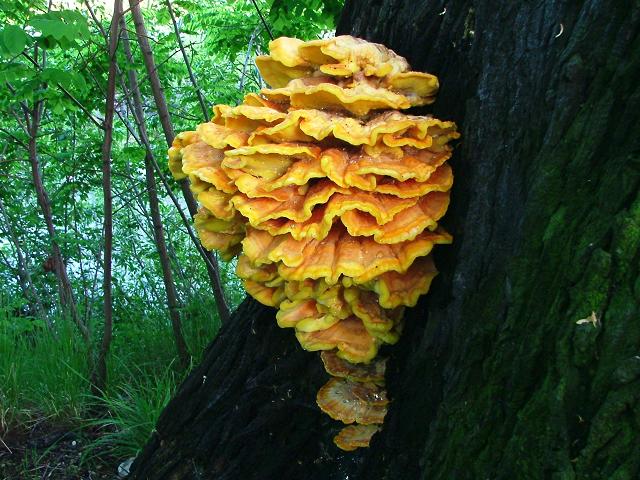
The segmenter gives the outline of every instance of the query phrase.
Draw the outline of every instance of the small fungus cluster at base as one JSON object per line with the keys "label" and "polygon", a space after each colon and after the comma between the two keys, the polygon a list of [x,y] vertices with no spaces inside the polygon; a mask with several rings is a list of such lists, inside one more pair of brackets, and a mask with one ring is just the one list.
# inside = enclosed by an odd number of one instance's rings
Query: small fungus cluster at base
{"label": "small fungus cluster at base", "polygon": [[256,64],[270,88],[247,95],[239,106],[215,105],[212,120],[177,136],[169,153],[169,168],[176,179],[188,178],[201,207],[194,222],[204,248],[218,250],[226,260],[238,255],[237,272],[249,294],[263,304],[278,308],[277,321],[281,328],[292,328],[303,349],[321,352],[322,362],[332,378],[317,393],[318,406],[333,418],[347,424],[333,440],[344,451],[366,446],[383,423],[389,401],[384,388],[385,360],[376,357],[382,345],[396,343],[402,330],[403,308],[415,305],[419,296],[426,293],[437,272],[430,254],[435,245],[451,243],[452,237],[437,224],[447,209],[454,175],[446,162],[451,155],[450,141],[459,137],[454,123],[427,116],[406,115],[398,110],[432,103],[439,85],[435,75],[410,71],[407,61],[383,46],[347,36],[307,42],[283,37],[270,42],[270,55],[256,57]]}

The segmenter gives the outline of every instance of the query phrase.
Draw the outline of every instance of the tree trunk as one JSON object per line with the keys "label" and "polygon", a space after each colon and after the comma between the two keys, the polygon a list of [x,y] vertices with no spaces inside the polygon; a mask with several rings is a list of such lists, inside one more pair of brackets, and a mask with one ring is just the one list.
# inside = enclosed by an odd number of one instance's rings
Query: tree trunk
{"label": "tree trunk", "polygon": [[111,155],[113,139],[113,122],[115,103],[117,64],[116,56],[119,37],[119,27],[122,8],[122,0],[114,0],[114,9],[111,24],[108,48],[109,62],[108,79],[105,103],[104,136],[102,147],[102,175],[104,213],[103,224],[104,243],[103,258],[103,308],[104,324],[102,340],[94,370],[92,374],[92,394],[97,395],[104,392],[107,380],[107,358],[110,348],[113,332],[112,265],[113,243],[113,207],[111,181]]}
{"label": "tree trunk", "polygon": [[[130,6],[138,41],[143,58],[153,94],[160,121],[168,147],[172,145],[175,135],[171,121],[165,95],[160,81],[152,51],[148,39],[148,35],[144,24],[144,20],[140,6],[140,0],[133,0]],[[226,324],[230,314],[221,283],[217,259],[212,252],[204,251],[208,260],[205,263],[221,322]],[[189,186],[189,181],[185,178],[179,182],[187,207],[192,218],[197,212],[197,204]]]}
{"label": "tree trunk", "polygon": [[[190,357],[185,339],[183,334],[178,297],[166,245],[160,212],[157,191],[157,185],[153,166],[154,160],[146,129],[142,104],[142,99],[135,69],[129,68],[127,72],[128,76],[129,89],[132,94],[135,120],[139,132],[140,138],[145,146],[145,179],[153,230],[153,236],[161,266],[169,314],[172,326],[178,357],[182,368],[186,369],[190,362]],[[133,65],[133,58],[125,22],[122,21],[123,31],[122,40],[124,53],[129,63]]]}
{"label": "tree trunk", "polygon": [[52,327],[50,319],[44,310],[42,302],[33,282],[27,261],[24,254],[19,240],[15,232],[10,218],[6,211],[1,197],[0,199],[0,211],[5,223],[8,236],[16,251],[16,260],[20,286],[25,299],[29,302],[29,306],[32,313],[36,318],[43,319],[49,328]]}
{"label": "tree trunk", "polygon": [[445,225],[454,235],[455,246],[435,252],[440,273],[429,295],[406,314],[406,327],[400,342],[392,348],[386,386],[393,401],[382,432],[374,437],[370,448],[343,454],[329,440],[339,426],[325,419],[314,405],[316,390],[325,380],[316,355],[300,351],[292,332],[276,328],[273,312],[248,301],[233,316],[162,415],[151,440],[134,464],[135,479],[270,479],[407,479],[496,478],[631,479],[640,476],[640,281],[640,173],[640,9],[613,2],[490,2],[484,1],[414,2],[397,0],[347,1],[338,30],[383,43],[408,58],[413,68],[439,75],[441,90],[433,111],[439,118],[456,120],[463,136],[452,160],[456,181]]}
{"label": "tree trunk", "polygon": [[86,343],[90,343],[90,333],[87,327],[80,318],[78,314],[71,283],[68,276],[65,263],[57,239],[50,200],[42,179],[42,173],[38,154],[37,139],[41,118],[44,108],[44,101],[37,101],[32,111],[25,112],[26,121],[29,126],[29,134],[28,151],[32,175],[38,203],[44,219],[51,245],[51,254],[54,263],[53,267],[56,277],[61,311],[65,314],[70,316],[80,331]]}

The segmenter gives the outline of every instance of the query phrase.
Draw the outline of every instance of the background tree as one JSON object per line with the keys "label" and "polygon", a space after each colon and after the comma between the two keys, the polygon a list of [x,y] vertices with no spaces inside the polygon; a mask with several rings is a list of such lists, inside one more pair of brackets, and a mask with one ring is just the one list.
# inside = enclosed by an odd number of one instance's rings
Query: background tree
{"label": "background tree", "polygon": [[441,274],[428,297],[406,315],[406,328],[400,343],[391,349],[387,385],[393,401],[383,431],[375,437],[370,448],[353,453],[341,453],[330,442],[338,427],[315,408],[315,393],[326,379],[316,355],[300,351],[291,332],[277,328],[273,311],[248,299],[236,312],[164,412],[148,444],[135,463],[133,478],[305,479],[370,478],[636,478],[640,471],[640,327],[638,320],[640,297],[640,89],[640,9],[618,2],[596,0],[577,2],[500,3],[482,1],[420,2],[381,0],[370,2],[347,1],[338,30],[380,42],[407,57],[414,69],[438,74],[442,88],[433,110],[438,117],[458,121],[463,138],[452,159],[456,181],[445,226],[454,234],[455,246],[435,254]]}
{"label": "background tree", "polygon": [[122,0],[115,0],[109,36],[108,48],[109,63],[105,105],[105,117],[103,122],[104,136],[101,152],[102,166],[103,206],[104,211],[103,216],[104,253],[103,258],[103,305],[104,329],[95,367],[92,373],[92,389],[96,395],[105,390],[107,379],[107,356],[109,352],[113,335],[113,286],[112,275],[113,245],[113,205],[112,182],[112,160],[113,128],[116,88],[117,62],[116,56],[120,33],[120,19],[122,15]]}
{"label": "background tree", "polygon": [[[115,55],[108,48],[113,4],[89,1],[62,4],[45,0],[9,0],[0,2],[0,282],[0,470],[9,478],[25,478],[77,457],[79,450],[62,453],[48,443],[74,433],[85,448],[113,463],[134,455],[144,444],[163,406],[190,366],[199,359],[224,317],[223,302],[234,308],[245,294],[234,273],[235,262],[219,262],[222,291],[217,300],[212,293],[212,271],[194,246],[187,206],[176,183],[167,181],[166,140],[150,80],[162,85],[165,121],[168,117],[176,131],[184,131],[211,114],[210,104],[238,102],[246,91],[260,89],[261,82],[251,58],[265,50],[269,37],[251,1],[225,0],[200,4],[187,0],[145,0],[137,13],[156,65],[148,72],[130,11],[125,5],[131,48],[127,53],[121,28]],[[300,2],[293,7],[274,0],[255,0],[276,34],[318,38],[333,29],[341,0]],[[111,140],[110,152],[100,153],[108,130]],[[59,475],[74,479],[81,474],[71,470]],[[111,66],[115,66],[115,84],[109,81]],[[136,81],[129,86],[128,73],[135,73]],[[113,231],[111,246],[108,233],[110,217]],[[106,158],[111,174],[103,175]],[[93,458],[85,463],[93,468],[98,462]],[[107,110],[114,112],[110,128],[108,119]],[[104,178],[110,178],[110,187],[103,189]],[[31,451],[33,444],[43,446],[43,450]]]}

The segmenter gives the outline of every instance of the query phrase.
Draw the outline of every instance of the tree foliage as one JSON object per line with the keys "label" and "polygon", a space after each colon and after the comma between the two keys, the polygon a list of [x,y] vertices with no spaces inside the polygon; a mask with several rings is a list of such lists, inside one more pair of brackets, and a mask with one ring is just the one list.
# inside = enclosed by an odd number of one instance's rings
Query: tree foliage
{"label": "tree foliage", "polygon": [[[101,147],[104,140],[105,103],[109,65],[108,36],[113,6],[91,1],[59,4],[36,0],[5,0],[0,3],[0,179],[0,311],[0,335],[10,339],[47,330],[54,336],[69,330],[69,314],[61,304],[54,252],[58,245],[78,311],[78,324],[88,329],[88,345],[73,337],[88,354],[86,370],[77,373],[89,379],[92,360],[96,355],[103,328],[103,204]],[[165,164],[166,144],[133,24],[125,5],[126,30],[131,40],[131,59],[123,52],[121,32],[116,53],[117,72],[111,160],[113,205],[113,300],[114,348],[112,356],[125,357],[140,364],[152,361],[153,351],[166,350],[166,342],[151,340],[150,335],[172,336],[161,265],[150,214],[145,162],[147,152],[136,127],[132,95],[127,84],[127,71],[134,68],[138,78],[145,124],[152,153],[162,170],[156,173],[157,193],[170,266],[190,351],[197,357],[219,322],[206,269],[158,175],[170,176]],[[203,93],[207,108],[219,103],[238,103],[246,91],[255,91],[263,85],[252,59],[265,50],[270,37],[252,1],[195,2],[190,0],[151,0],[142,4],[145,24],[175,132],[192,129],[204,117],[197,91]],[[273,34],[317,38],[332,32],[342,2],[257,0],[257,6]],[[228,303],[236,306],[245,294],[233,272],[234,264],[222,263],[221,273]],[[48,200],[54,234],[48,229],[41,203],[37,202],[32,166],[34,157]],[[176,197],[181,198],[178,184],[168,182]],[[34,111],[41,116],[34,133]],[[0,385],[9,373],[0,371]],[[190,77],[184,55],[195,77]],[[0,400],[8,393],[0,389]]]}

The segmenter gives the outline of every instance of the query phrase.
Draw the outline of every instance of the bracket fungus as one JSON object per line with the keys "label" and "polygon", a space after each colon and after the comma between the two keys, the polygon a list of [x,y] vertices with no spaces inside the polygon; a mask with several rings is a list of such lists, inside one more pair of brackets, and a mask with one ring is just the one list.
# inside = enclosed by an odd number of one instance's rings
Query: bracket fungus
{"label": "bracket fungus", "polygon": [[284,37],[270,42],[270,54],[256,57],[256,64],[270,88],[246,96],[241,106],[216,105],[212,120],[177,136],[169,153],[169,168],[176,179],[188,177],[201,207],[194,222],[204,248],[217,249],[226,260],[238,255],[237,272],[249,294],[261,303],[278,308],[277,321],[281,328],[292,328],[303,349],[320,352],[326,370],[332,378],[318,391],[317,405],[331,417],[346,425],[333,440],[344,451],[366,446],[382,425],[389,404],[384,387],[385,360],[377,357],[380,346],[396,343],[402,330],[404,308],[416,305],[419,296],[426,293],[437,272],[430,254],[435,245],[451,243],[452,237],[437,224],[448,208],[453,176],[447,161],[451,155],[450,141],[459,137],[455,124],[428,116],[408,115],[399,110],[433,103],[439,85],[436,76],[411,70],[406,60],[383,46],[347,36],[306,42]]}

